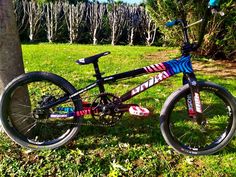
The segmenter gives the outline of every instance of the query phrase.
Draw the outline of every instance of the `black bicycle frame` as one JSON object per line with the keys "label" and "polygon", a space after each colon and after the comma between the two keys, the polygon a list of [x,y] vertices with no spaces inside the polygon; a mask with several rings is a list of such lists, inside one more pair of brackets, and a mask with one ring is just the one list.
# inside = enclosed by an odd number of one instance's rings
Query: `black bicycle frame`
{"label": "black bicycle frame", "polygon": [[[156,72],[160,72],[159,74],[155,76],[136,87],[121,96],[120,98],[122,102],[126,101],[135,96],[157,84],[162,81],[176,74],[180,73],[189,74],[189,76],[194,76],[190,58],[190,55],[186,56],[182,55],[180,58],[171,60],[166,62],[156,64],[137,69],[113,75],[104,77],[101,77],[101,74],[99,70],[98,65],[95,65],[95,71],[98,71],[95,76],[97,79],[95,82],[79,90],[75,93],[73,94],[68,97],[72,99],[81,94],[93,88],[98,86],[101,93],[105,92],[104,85],[105,84],[109,83],[114,82],[121,79],[126,79],[135,77]],[[195,77],[192,78],[195,79]]]}
{"label": "black bicycle frame", "polygon": [[[110,83],[122,79],[126,79],[157,72],[160,73],[127,92],[119,97],[122,103],[126,101],[159,83],[164,80],[170,77],[179,73],[183,73],[183,84],[189,84],[190,89],[190,93],[185,97],[186,101],[187,110],[190,117],[196,118],[196,121],[200,123],[204,122],[204,121],[201,115],[202,109],[200,98],[199,90],[197,84],[197,80],[194,73],[192,66],[191,59],[191,55],[182,55],[181,57],[161,63],[151,65],[141,68],[113,75],[104,77],[100,76],[102,75],[99,70],[98,61],[95,62],[94,65],[96,81],[93,83],[79,90],[75,93],[71,95],[66,95],[58,99],[54,102],[49,104],[42,107],[43,109],[47,109],[53,107],[62,103],[70,100],[75,101],[81,99],[79,95],[83,93],[96,87],[100,88],[99,89],[100,93],[105,93],[104,84]],[[76,112],[76,115],[79,117],[91,113],[91,103],[86,103],[86,105],[83,104],[83,109]],[[104,101],[106,104],[106,100],[104,97]]]}

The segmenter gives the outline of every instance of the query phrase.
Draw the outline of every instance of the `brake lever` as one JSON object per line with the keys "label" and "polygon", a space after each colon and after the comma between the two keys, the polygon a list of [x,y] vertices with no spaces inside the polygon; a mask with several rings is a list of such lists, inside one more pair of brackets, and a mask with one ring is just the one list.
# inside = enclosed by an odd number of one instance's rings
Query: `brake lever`
{"label": "brake lever", "polygon": [[222,11],[220,11],[215,8],[211,8],[211,13],[214,14],[219,14],[220,16],[224,16],[226,14]]}

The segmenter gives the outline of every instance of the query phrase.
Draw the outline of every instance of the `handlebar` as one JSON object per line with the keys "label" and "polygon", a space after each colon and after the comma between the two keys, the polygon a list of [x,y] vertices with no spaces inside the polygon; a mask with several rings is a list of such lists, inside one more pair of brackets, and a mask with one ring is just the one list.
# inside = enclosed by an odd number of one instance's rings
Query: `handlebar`
{"label": "handlebar", "polygon": [[[219,1],[221,0],[210,0],[207,8],[202,19],[192,24],[188,25],[185,19],[177,19],[170,21],[165,24],[166,27],[172,27],[175,25],[181,25],[184,36],[184,44],[182,48],[186,48],[186,45],[188,50],[184,52],[187,53],[188,53],[197,49],[198,49],[203,41],[203,37],[204,37],[207,24],[210,14],[216,12],[222,15],[221,12],[217,11],[219,10]],[[202,22],[201,28],[200,29],[199,38],[197,44],[190,44],[188,36],[188,30],[187,32],[188,27]],[[184,9],[182,9],[182,13],[184,13]],[[182,16],[184,16],[183,14]]]}
{"label": "handlebar", "polygon": [[167,27],[173,27],[173,26],[178,24],[178,20],[175,20],[168,22],[164,25]]}

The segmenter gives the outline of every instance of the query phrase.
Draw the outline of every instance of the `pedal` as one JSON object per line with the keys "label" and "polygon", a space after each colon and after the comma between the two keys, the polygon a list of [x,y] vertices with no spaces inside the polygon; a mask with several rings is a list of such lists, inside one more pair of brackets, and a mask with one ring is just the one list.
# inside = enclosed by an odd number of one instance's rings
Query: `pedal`
{"label": "pedal", "polygon": [[129,109],[129,113],[132,115],[140,116],[145,117],[147,117],[150,113],[150,111],[146,108],[141,107],[137,106],[131,106]]}

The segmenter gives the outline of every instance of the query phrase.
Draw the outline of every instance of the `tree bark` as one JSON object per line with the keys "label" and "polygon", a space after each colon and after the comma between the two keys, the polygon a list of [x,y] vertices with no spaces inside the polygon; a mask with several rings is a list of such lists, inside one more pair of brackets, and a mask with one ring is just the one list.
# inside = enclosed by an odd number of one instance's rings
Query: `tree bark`
{"label": "tree bark", "polygon": [[[17,29],[16,20],[14,14],[12,2],[11,0],[0,0],[0,94],[2,94],[4,88],[12,79],[21,74],[24,73],[24,69],[21,49],[19,37]],[[2,130],[1,125],[0,126],[0,130]]]}
{"label": "tree bark", "polygon": [[79,27],[82,21],[84,16],[84,12],[86,8],[86,3],[79,3],[79,2],[75,5],[72,4],[72,5],[67,2],[66,1],[63,5],[63,9],[67,26],[69,32],[70,42],[71,43],[73,43],[78,39],[79,35]]}
{"label": "tree bark", "polygon": [[111,28],[111,45],[115,45],[119,39],[123,32],[124,28],[128,27],[127,26],[127,21],[128,11],[126,6],[124,5],[119,5],[113,2],[111,5],[112,7],[110,11],[108,11],[109,24]]}
{"label": "tree bark", "polygon": [[29,31],[29,36],[30,42],[34,42],[35,38],[37,35],[39,31],[41,24],[41,20],[43,13],[43,9],[37,2],[33,1],[31,1],[23,0],[23,5],[25,13],[28,15]]}
{"label": "tree bark", "polygon": [[27,29],[28,25],[27,19],[27,15],[24,9],[24,5],[22,0],[13,0],[13,5],[14,13],[16,17],[17,27],[19,34],[21,34]]}
{"label": "tree bark", "polygon": [[57,32],[59,27],[58,24],[60,24],[61,18],[62,7],[62,3],[60,2],[54,2],[56,3],[48,2],[50,3],[46,3],[44,7],[45,9],[44,14],[46,18],[45,18],[47,30],[47,38],[50,43],[54,42],[55,41]]}
{"label": "tree bark", "polygon": [[141,11],[139,6],[133,5],[129,5],[128,8],[128,23],[127,27],[128,33],[128,39],[129,45],[133,45],[134,43],[135,34],[137,31],[140,25],[142,17]]}
{"label": "tree bark", "polygon": [[90,32],[92,36],[93,40],[93,45],[97,45],[98,39],[98,33],[101,29],[104,15],[106,11],[106,4],[101,4],[97,2],[93,2],[91,3],[87,3],[86,18],[89,22]]}
{"label": "tree bark", "polygon": [[156,35],[157,28],[155,23],[154,21],[148,13],[146,9],[142,8],[141,13],[142,11],[141,15],[142,13],[141,17],[142,15],[141,29],[143,32],[143,34],[146,40],[146,44],[147,46],[151,46],[154,42]]}

